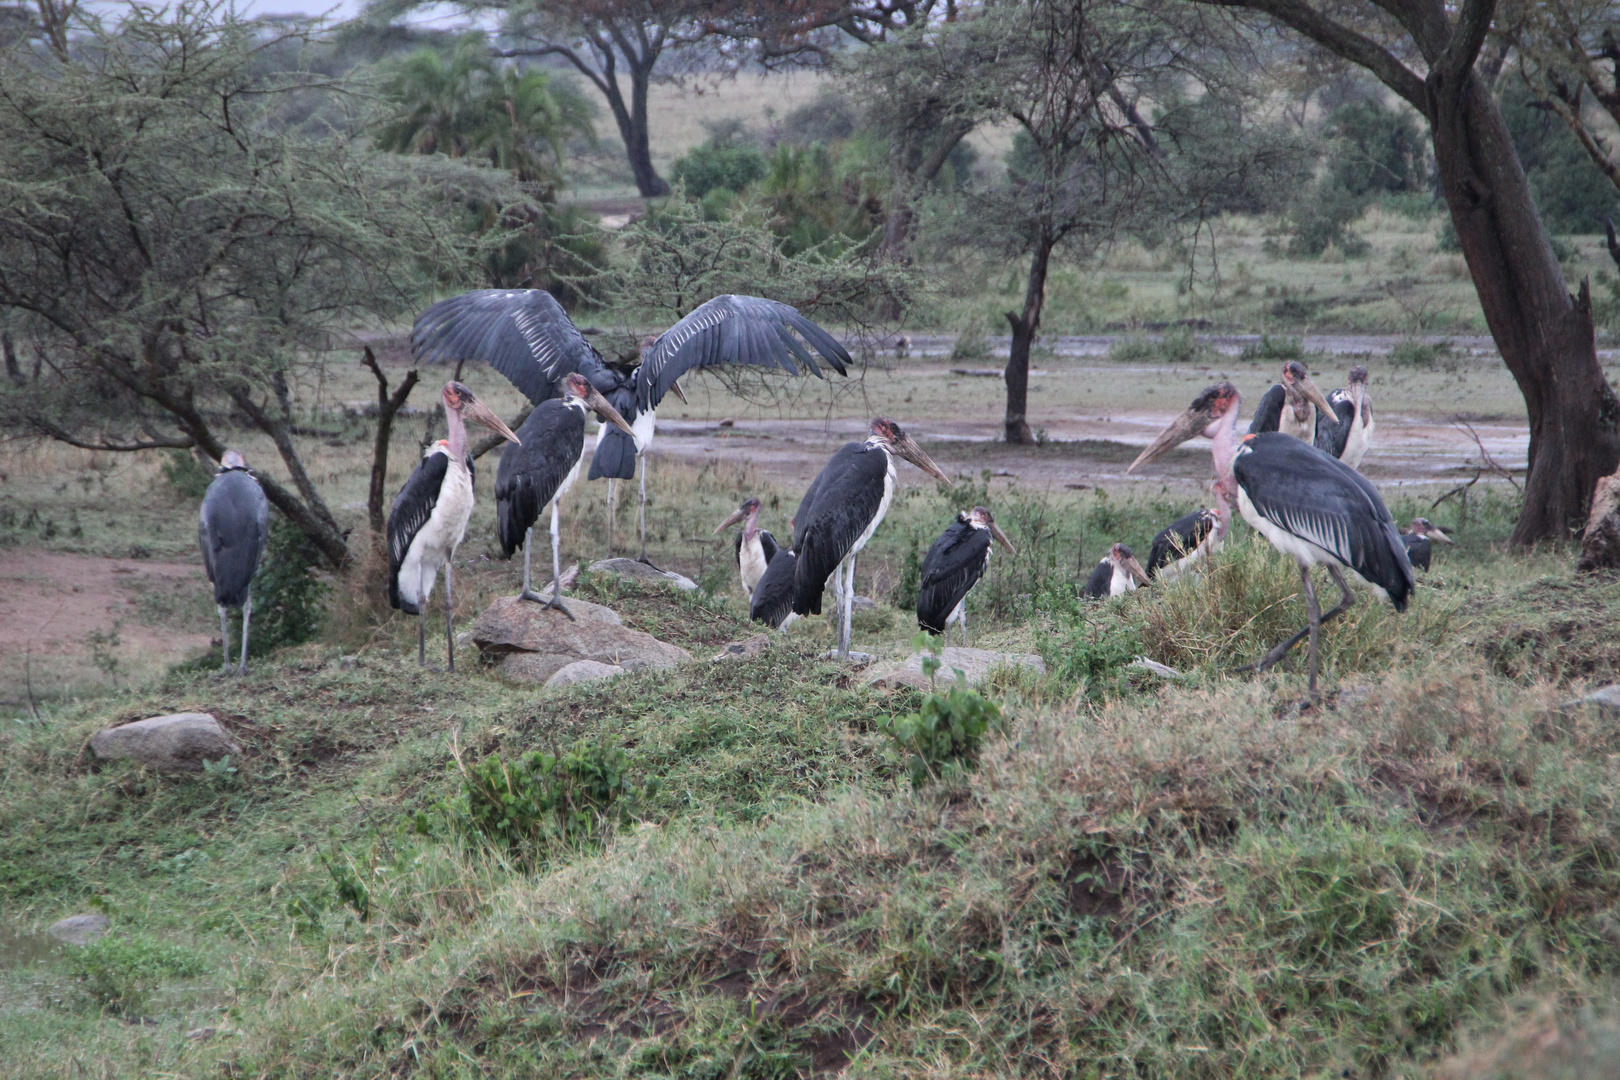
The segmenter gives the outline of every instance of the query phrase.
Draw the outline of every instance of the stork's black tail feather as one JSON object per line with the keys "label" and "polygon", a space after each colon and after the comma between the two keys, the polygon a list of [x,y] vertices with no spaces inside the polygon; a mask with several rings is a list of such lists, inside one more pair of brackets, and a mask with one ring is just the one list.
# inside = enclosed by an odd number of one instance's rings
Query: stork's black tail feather
{"label": "stork's black tail feather", "polygon": [[781,549],[771,561],[754,590],[751,601],[750,618],[778,629],[791,613],[792,615],[796,573],[796,557],[791,550]]}
{"label": "stork's black tail feather", "polygon": [[590,480],[603,478],[632,479],[635,475],[637,454],[634,439],[615,427],[610,427],[597,445],[588,476]]}

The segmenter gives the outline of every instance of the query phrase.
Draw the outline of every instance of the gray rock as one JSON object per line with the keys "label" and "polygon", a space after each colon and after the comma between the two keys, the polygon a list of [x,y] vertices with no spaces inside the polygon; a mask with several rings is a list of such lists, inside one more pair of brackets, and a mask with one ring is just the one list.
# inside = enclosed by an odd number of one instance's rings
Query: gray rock
{"label": "gray rock", "polygon": [[1561,708],[1567,709],[1582,704],[1596,705],[1600,710],[1620,713],[1620,684],[1610,684],[1588,695],[1562,704]]}
{"label": "gray rock", "polygon": [[158,771],[171,772],[201,772],[205,761],[217,761],[227,756],[240,759],[242,751],[212,715],[204,713],[183,713],[148,718],[97,732],[90,740],[91,750],[100,759],[129,758]]}
{"label": "gray rock", "polygon": [[533,602],[507,597],[493,602],[475,621],[471,630],[474,644],[489,658],[499,658],[501,676],[516,681],[545,683],[563,668],[577,661],[590,660],[627,670],[669,667],[692,660],[689,652],[623,625],[617,614],[603,606],[576,599],[564,600],[574,620],[555,610]]}
{"label": "gray rock", "polygon": [[593,572],[602,572],[613,573],[643,582],[671,584],[684,591],[695,591],[698,587],[695,582],[677,573],[659,570],[639,561],[622,557],[598,561],[590,565],[589,569]]}
{"label": "gray rock", "polygon": [[924,690],[936,686],[942,689],[955,683],[955,669],[961,669],[969,686],[980,684],[990,671],[1000,666],[1024,666],[1044,674],[1046,669],[1043,660],[1038,655],[1010,653],[963,647],[946,647],[941,654],[942,664],[932,684],[921,668],[924,654],[918,652],[898,666],[882,666],[865,678],[867,684],[890,687],[909,686]]}
{"label": "gray rock", "polygon": [[1129,668],[1142,671],[1165,679],[1180,679],[1184,676],[1177,669],[1152,660],[1144,656],[1138,656],[1128,666]]}
{"label": "gray rock", "polygon": [[91,913],[67,917],[52,924],[46,931],[53,937],[68,944],[77,945],[84,945],[102,936],[107,932],[109,920],[106,915],[98,913]]}
{"label": "gray rock", "polygon": [[874,658],[872,654],[852,649],[847,658],[840,657],[837,649],[831,649],[822,655],[824,659],[836,661],[843,659],[847,659],[847,662],[863,666],[872,662]]}
{"label": "gray rock", "polygon": [[851,608],[852,614],[868,612],[876,610],[877,606],[876,601],[869,597],[858,595],[853,597]]}
{"label": "gray rock", "polygon": [[768,649],[771,643],[770,635],[758,634],[751,637],[728,644],[710,660],[715,661],[731,659],[749,659],[759,656]]}
{"label": "gray rock", "polygon": [[624,673],[626,669],[620,666],[587,659],[566,664],[551,675],[544,683],[546,688],[560,688],[610,678]]}

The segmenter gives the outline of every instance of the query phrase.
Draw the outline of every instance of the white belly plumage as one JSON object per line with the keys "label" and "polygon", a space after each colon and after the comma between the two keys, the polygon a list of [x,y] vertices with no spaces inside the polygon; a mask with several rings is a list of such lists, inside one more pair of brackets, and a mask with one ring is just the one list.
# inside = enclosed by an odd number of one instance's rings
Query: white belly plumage
{"label": "white belly plumage", "polygon": [[1365,579],[1351,566],[1332,552],[1281,527],[1260,514],[1241,485],[1238,494],[1239,507],[1243,517],[1276,549],[1295,558],[1300,564],[1309,567],[1321,563],[1339,566],[1371,588],[1382,598],[1388,599],[1387,590]]}
{"label": "white belly plumage", "polygon": [[1352,423],[1341,460],[1352,468],[1358,469],[1370,446],[1372,435],[1376,424],[1369,416],[1363,426],[1362,419],[1358,414]]}
{"label": "white belly plumage", "polygon": [[408,608],[422,609],[430,598],[439,571],[462,541],[474,504],[472,481],[464,462],[450,461],[433,512],[412,540],[398,573],[398,588],[401,600]]}
{"label": "white belly plumage", "polygon": [[1279,431],[1309,443],[1314,442],[1317,414],[1315,404],[1309,404],[1305,420],[1299,420],[1295,411],[1291,406],[1285,404],[1279,419]]}
{"label": "white belly plumage", "polygon": [[1122,564],[1114,563],[1109,592],[1110,597],[1118,597],[1130,591],[1134,591],[1138,586],[1128,570]]}
{"label": "white belly plumage", "polygon": [[745,537],[739,551],[739,570],[741,581],[746,593],[751,601],[752,595],[767,567],[762,544],[757,533],[750,539]]}
{"label": "white belly plumage", "polygon": [[896,470],[892,457],[885,453],[887,469],[884,481],[884,491],[876,512],[866,528],[855,541],[845,559],[847,559],[862,550],[884,518],[893,498],[896,482]]}

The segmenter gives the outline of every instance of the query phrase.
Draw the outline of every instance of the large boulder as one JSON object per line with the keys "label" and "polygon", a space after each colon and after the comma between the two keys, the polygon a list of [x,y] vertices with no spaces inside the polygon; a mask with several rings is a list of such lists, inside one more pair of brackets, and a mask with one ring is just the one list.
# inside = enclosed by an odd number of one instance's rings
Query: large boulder
{"label": "large boulder", "polygon": [[53,937],[65,943],[75,945],[85,945],[104,935],[109,928],[109,917],[98,912],[67,917],[52,924],[46,931]]}
{"label": "large boulder", "polygon": [[93,735],[89,744],[96,757],[103,759],[128,758],[153,769],[165,772],[201,772],[205,761],[217,761],[228,756],[239,759],[243,751],[211,714],[202,713],[180,713],[149,718],[106,729]]}
{"label": "large boulder", "polygon": [[698,587],[695,582],[677,573],[660,570],[641,561],[621,557],[597,561],[588,568],[593,572],[613,573],[636,580],[651,583],[671,584],[683,591],[695,591]]}
{"label": "large boulder", "polygon": [[618,615],[608,608],[575,598],[564,600],[574,620],[554,609],[508,596],[492,603],[475,621],[471,630],[473,642],[487,657],[499,658],[501,675],[516,681],[545,683],[566,666],[585,659],[627,670],[669,667],[692,660],[689,652],[623,625]]}
{"label": "large boulder", "polygon": [[993,668],[1004,666],[1024,666],[1041,673],[1046,671],[1044,663],[1040,656],[962,647],[946,647],[940,657],[942,663],[932,683],[922,669],[923,653],[914,654],[899,665],[880,665],[863,680],[868,684],[889,687],[909,686],[926,691],[934,687],[944,689],[955,683],[955,669],[961,669],[969,686],[979,685]]}

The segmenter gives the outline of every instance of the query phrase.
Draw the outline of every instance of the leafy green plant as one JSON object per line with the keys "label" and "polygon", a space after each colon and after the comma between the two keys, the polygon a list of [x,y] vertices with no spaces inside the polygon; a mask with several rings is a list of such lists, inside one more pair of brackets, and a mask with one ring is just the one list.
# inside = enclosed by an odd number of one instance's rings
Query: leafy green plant
{"label": "leafy green plant", "polygon": [[1411,337],[1396,344],[1390,351],[1389,360],[1391,364],[1407,366],[1430,366],[1442,359],[1451,356],[1453,352],[1453,345],[1450,341],[1426,342]]}
{"label": "leafy green plant", "polygon": [[340,852],[337,857],[330,858],[323,852],[318,852],[318,857],[331,878],[337,898],[352,908],[362,922],[369,921],[372,910],[370,890],[350,859]]}
{"label": "leafy green plant", "polygon": [[112,933],[75,950],[70,955],[70,972],[77,981],[80,992],[97,1008],[128,1016],[143,1007],[159,984],[167,978],[199,975],[205,968],[195,951],[175,944],[161,942],[143,935]]}
{"label": "leafy green plant", "polygon": [[764,176],[768,167],[764,156],[754,146],[718,144],[712,141],[693,148],[675,162],[672,168],[673,179],[684,183],[690,197],[701,199],[717,189],[738,193]]}
{"label": "leafy green plant", "polygon": [[1305,356],[1302,338],[1275,336],[1263,332],[1259,340],[1244,347],[1240,355],[1242,360],[1260,361],[1302,360]]}
{"label": "leafy green plant", "polygon": [[1097,604],[1091,602],[1071,616],[1057,618],[1053,629],[1038,636],[1037,647],[1050,673],[1062,686],[1075,688],[1087,700],[1097,700],[1121,688],[1125,666],[1144,652],[1143,644],[1134,626],[1095,611]]}
{"label": "leafy green plant", "polygon": [[214,472],[197,459],[192,453],[184,450],[171,450],[166,455],[161,467],[164,478],[175,493],[187,499],[202,499],[214,476]]}
{"label": "leafy green plant", "polygon": [[267,549],[252,586],[253,614],[250,650],[253,655],[261,655],[275,648],[309,641],[318,634],[326,614],[324,603],[330,587],[313,573],[321,553],[298,527],[278,514],[272,517]]}
{"label": "leafy green plant", "polygon": [[[958,671],[956,683],[943,693],[936,690],[926,696],[917,712],[878,718],[878,730],[890,740],[891,748],[916,788],[947,774],[976,767],[980,746],[991,725],[1002,718],[999,706],[965,685],[965,677]],[[942,664],[939,643],[929,643],[934,653],[922,659],[923,670],[932,680]]]}
{"label": "leafy green plant", "polygon": [[622,750],[582,740],[563,755],[534,750],[508,761],[497,752],[468,767],[459,757],[455,759],[464,784],[450,811],[468,831],[525,856],[553,845],[577,850],[602,841],[619,821],[626,818],[636,801],[651,792],[632,786],[627,775],[627,758]]}
{"label": "leafy green plant", "polygon": [[1349,257],[1363,257],[1370,249],[1369,242],[1349,228],[1366,209],[1367,198],[1352,193],[1331,178],[1324,178],[1306,189],[1290,211],[1291,233],[1286,252],[1293,257],[1318,257],[1332,245]]}

